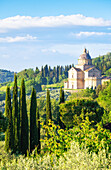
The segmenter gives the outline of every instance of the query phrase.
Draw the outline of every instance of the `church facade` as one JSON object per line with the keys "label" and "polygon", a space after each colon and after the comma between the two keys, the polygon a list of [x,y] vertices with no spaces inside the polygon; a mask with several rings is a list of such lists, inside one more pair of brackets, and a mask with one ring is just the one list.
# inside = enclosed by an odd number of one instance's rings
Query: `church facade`
{"label": "church facade", "polygon": [[90,87],[96,88],[100,83],[101,85],[101,71],[94,67],[96,66],[92,65],[92,61],[91,56],[90,56],[88,51],[85,48],[83,54],[81,54],[78,60],[78,65],[75,65],[77,66],[71,68],[68,72],[68,81],[65,81],[64,84],[64,88],[67,89],[81,89],[92,88]]}

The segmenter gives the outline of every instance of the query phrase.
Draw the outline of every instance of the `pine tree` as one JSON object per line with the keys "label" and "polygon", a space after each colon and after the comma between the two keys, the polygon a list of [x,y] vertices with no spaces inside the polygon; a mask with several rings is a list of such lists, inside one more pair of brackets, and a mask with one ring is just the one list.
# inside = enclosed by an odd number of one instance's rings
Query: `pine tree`
{"label": "pine tree", "polygon": [[37,106],[36,99],[36,92],[34,88],[32,89],[31,98],[30,113],[30,151],[31,153],[33,149],[34,151],[35,146],[37,146],[37,132],[36,117],[36,110]]}
{"label": "pine tree", "polygon": [[[60,104],[65,102],[64,95],[64,89],[63,91],[61,86],[60,91]],[[60,116],[61,118],[60,112],[59,114],[59,119],[58,117],[59,121],[59,126],[64,129],[65,127],[64,123],[62,122]]]}
{"label": "pine tree", "polygon": [[13,96],[13,100],[12,111],[13,125],[13,135],[14,147],[14,151],[15,153],[18,149],[19,135],[18,137],[19,134],[18,129],[19,131],[18,126],[18,96],[17,81],[17,77],[15,73],[14,77],[14,81]]}
{"label": "pine tree", "polygon": [[26,105],[26,101],[25,86],[24,79],[22,79],[20,91],[20,151],[21,153],[26,155],[28,148],[28,119]]}
{"label": "pine tree", "polygon": [[48,88],[47,90],[46,103],[46,125],[48,125],[49,118],[51,120],[52,120],[51,109],[51,107],[50,96]]}
{"label": "pine tree", "polygon": [[13,150],[13,128],[12,115],[11,100],[10,88],[8,87],[7,86],[6,93],[5,108],[5,115],[8,119],[8,124],[7,129],[5,133],[5,149],[8,153],[9,150]]}
{"label": "pine tree", "polygon": [[40,140],[40,124],[39,111],[37,107],[36,120],[38,121],[36,122],[37,126],[37,150],[39,154],[40,152],[41,147]]}

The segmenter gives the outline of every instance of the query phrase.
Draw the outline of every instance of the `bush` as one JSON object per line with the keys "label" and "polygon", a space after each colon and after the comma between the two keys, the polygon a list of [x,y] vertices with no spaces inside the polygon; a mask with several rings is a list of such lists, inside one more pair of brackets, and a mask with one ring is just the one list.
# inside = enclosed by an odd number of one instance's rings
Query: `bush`
{"label": "bush", "polygon": [[96,124],[96,123],[101,121],[101,118],[104,113],[104,109],[101,107],[100,107],[98,103],[92,100],[82,99],[76,99],[72,101],[66,101],[66,102],[61,104],[60,107],[60,114],[62,115],[61,118],[61,119],[67,128],[72,127],[79,124],[88,116],[90,121],[95,121],[92,123]]}

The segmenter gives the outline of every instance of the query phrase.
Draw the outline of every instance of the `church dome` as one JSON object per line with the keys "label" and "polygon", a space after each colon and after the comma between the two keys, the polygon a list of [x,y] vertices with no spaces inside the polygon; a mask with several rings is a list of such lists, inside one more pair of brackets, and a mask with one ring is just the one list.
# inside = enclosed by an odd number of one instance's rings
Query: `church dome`
{"label": "church dome", "polygon": [[91,59],[91,56],[89,55],[89,51],[85,50],[87,49],[85,47],[83,54],[81,54],[79,58],[80,60],[83,59],[81,60],[86,59]]}

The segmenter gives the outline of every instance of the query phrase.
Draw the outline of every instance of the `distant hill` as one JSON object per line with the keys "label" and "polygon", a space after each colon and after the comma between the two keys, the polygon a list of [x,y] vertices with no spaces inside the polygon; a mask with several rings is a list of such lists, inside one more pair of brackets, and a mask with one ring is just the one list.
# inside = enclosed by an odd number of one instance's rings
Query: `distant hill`
{"label": "distant hill", "polygon": [[100,56],[93,59],[92,61],[93,65],[94,65],[102,71],[102,75],[103,74],[107,76],[111,76],[111,52],[109,53],[108,53],[105,55]]}
{"label": "distant hill", "polygon": [[13,72],[6,70],[0,69],[0,83],[2,83],[12,81],[14,80],[14,72]]}

